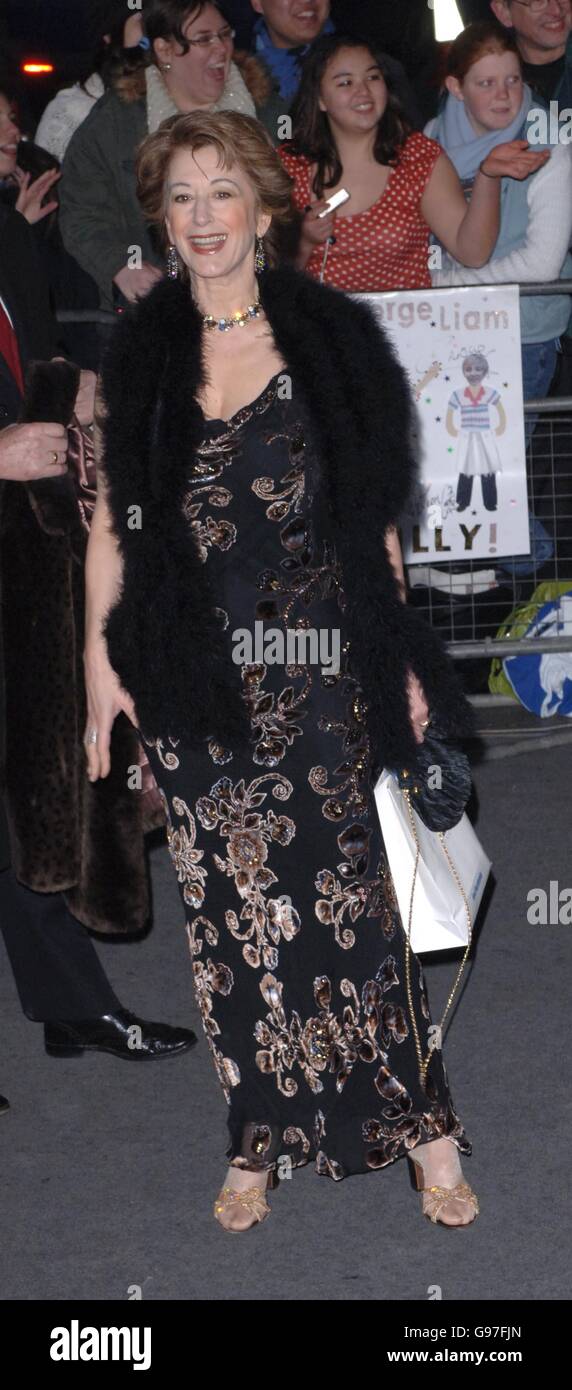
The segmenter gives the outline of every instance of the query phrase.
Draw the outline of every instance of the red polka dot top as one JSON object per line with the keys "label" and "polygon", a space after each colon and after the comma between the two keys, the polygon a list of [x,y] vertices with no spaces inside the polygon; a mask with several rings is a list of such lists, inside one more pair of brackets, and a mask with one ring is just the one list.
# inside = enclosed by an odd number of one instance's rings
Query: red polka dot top
{"label": "red polka dot top", "polygon": [[[428,181],[442,150],[440,145],[420,132],[412,132],[405,141],[398,164],[391,172],[385,188],[379,199],[365,212],[344,216],[344,208],[336,214],[335,227],[336,244],[329,247],[323,282],[346,291],[367,292],[431,288],[431,278],[428,265],[429,253],[429,229],[421,214],[420,204]],[[306,157],[293,155],[285,144],[278,149],[285,168],[295,182],[293,193],[295,205],[301,211],[316,199],[310,185],[312,165]],[[307,273],[319,279],[326,245],[315,248],[306,266]]]}

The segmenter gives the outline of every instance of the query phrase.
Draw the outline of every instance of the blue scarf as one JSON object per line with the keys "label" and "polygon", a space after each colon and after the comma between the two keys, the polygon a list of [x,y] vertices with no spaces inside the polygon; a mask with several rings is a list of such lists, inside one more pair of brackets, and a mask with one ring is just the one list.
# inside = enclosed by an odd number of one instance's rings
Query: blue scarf
{"label": "blue scarf", "polygon": [[520,108],[512,123],[502,130],[494,130],[480,136],[476,134],[470,122],[464,103],[449,93],[442,109],[426,129],[426,133],[438,141],[445,150],[454,165],[461,180],[470,180],[475,177],[481,163],[496,146],[522,137],[522,129],[529,110],[533,105],[537,107],[542,103],[533,100],[530,88],[525,84]]}
{"label": "blue scarf", "polygon": [[[522,106],[514,122],[503,131],[493,131],[482,137],[476,135],[466,115],[464,104],[449,94],[439,115],[425,127],[425,133],[438,141],[452,160],[467,197],[481,162],[496,145],[517,138],[526,138],[528,127],[527,117],[530,110],[545,107],[543,99],[532,97],[529,87],[524,85]],[[551,340],[565,332],[570,313],[570,297],[563,295],[523,297],[520,304],[521,334],[523,343],[538,343]],[[528,201],[528,187],[535,174],[530,174],[526,180],[501,179],[500,231],[493,255],[496,259],[507,255],[522,245],[526,238],[529,212]],[[559,274],[565,279],[572,274],[572,258],[569,254]],[[446,272],[448,264],[457,265],[443,249],[443,268]],[[546,148],[538,144],[537,149]]]}
{"label": "blue scarf", "polygon": [[[281,97],[290,105],[297,93],[301,75],[301,62],[312,46],[308,44],[288,49],[276,47],[272,42],[264,19],[261,17],[254,26],[255,49],[266,64],[277,83]],[[329,19],[321,32],[320,36],[335,32],[333,22]]]}

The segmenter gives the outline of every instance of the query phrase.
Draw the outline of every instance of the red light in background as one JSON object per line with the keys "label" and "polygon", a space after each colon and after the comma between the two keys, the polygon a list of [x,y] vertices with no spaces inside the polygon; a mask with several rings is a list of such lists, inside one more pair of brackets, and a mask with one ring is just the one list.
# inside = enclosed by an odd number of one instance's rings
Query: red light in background
{"label": "red light in background", "polygon": [[49,74],[54,72],[54,68],[51,63],[29,62],[25,62],[21,64],[21,71],[29,75],[42,75]]}

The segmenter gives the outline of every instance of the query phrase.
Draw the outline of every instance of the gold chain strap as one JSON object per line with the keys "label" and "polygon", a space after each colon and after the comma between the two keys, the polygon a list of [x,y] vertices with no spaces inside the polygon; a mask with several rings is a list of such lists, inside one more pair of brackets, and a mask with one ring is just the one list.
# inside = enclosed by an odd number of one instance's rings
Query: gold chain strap
{"label": "gold chain strap", "polygon": [[[433,1048],[428,1049],[427,1057],[423,1060],[420,1041],[413,1004],[410,971],[410,956],[411,952],[410,941],[414,894],[420,850],[415,820],[408,790],[404,790],[403,794],[407,804],[412,831],[416,847],[416,853],[411,892],[406,940],[407,944],[406,957],[406,985],[419,1065],[419,1074],[422,1087],[426,1090],[426,1074]],[[462,883],[445,844],[444,832],[437,832],[452,875],[461,893],[467,915],[468,929],[468,943],[438,1029],[441,1040],[443,1027],[453,1001],[470,950],[472,939],[472,923],[470,910]]]}

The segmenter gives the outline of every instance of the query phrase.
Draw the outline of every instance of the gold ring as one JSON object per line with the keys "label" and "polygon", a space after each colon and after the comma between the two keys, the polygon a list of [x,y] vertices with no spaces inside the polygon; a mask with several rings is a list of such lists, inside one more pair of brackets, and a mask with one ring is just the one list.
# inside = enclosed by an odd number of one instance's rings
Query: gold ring
{"label": "gold ring", "polygon": [[58,460],[58,455],[57,451],[53,451],[52,455],[54,464],[57,464]]}
{"label": "gold ring", "polygon": [[430,719],[427,719],[423,721],[420,721],[420,728],[424,728],[428,727],[431,721]]}

